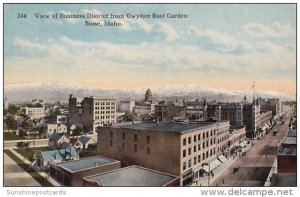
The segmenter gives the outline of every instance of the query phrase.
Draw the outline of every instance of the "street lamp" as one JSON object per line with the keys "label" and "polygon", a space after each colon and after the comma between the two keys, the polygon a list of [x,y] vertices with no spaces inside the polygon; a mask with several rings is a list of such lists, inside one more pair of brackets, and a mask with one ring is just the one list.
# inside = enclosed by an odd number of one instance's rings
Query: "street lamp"
{"label": "street lamp", "polygon": [[209,167],[208,178],[208,186],[210,186],[210,164],[208,163],[204,163],[203,162],[202,167],[204,166],[208,166]]}

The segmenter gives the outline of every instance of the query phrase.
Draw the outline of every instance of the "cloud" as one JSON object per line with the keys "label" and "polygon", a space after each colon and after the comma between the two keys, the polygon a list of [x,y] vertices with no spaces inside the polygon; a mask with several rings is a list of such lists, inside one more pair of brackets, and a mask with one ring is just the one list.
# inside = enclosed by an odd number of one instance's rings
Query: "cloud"
{"label": "cloud", "polygon": [[159,32],[163,33],[167,42],[175,41],[176,40],[180,37],[176,30],[169,24],[164,22],[158,22],[157,25],[158,29],[157,27],[156,31]]}
{"label": "cloud", "polygon": [[290,24],[286,23],[284,23],[276,22],[270,25],[270,26],[259,23],[251,22],[253,23],[249,23],[244,26],[244,31],[249,35],[255,37],[267,37],[282,38],[291,37],[295,35],[295,31],[291,26]]}
{"label": "cloud", "polygon": [[262,73],[271,71],[293,69],[295,68],[295,50],[291,50],[291,45],[279,45],[269,42],[261,42],[256,45],[250,50],[240,55],[235,55],[214,51],[210,51],[203,49],[195,44],[179,44],[177,43],[171,44],[167,42],[145,42],[134,44],[119,44],[107,42],[90,42],[79,40],[75,40],[64,36],[56,40],[49,39],[42,42],[19,39],[14,40],[16,45],[30,53],[24,56],[30,57],[31,54],[38,54],[41,50],[46,56],[42,58],[36,57],[37,62],[50,61],[46,64],[53,64],[53,69],[58,65],[62,65],[70,67],[82,68],[83,67],[97,69],[97,67],[108,70],[112,72],[138,72],[140,71],[152,73],[179,73],[177,72],[189,73],[194,71],[214,75],[230,75],[243,73],[250,76],[254,73]]}
{"label": "cloud", "polygon": [[239,43],[238,42],[235,38],[225,33],[222,33],[216,30],[208,29],[200,29],[193,26],[189,28],[189,34],[196,35],[196,36],[201,38],[205,38],[209,39],[212,43],[221,45],[221,47],[220,49],[224,51],[228,51],[235,50],[237,47]]}

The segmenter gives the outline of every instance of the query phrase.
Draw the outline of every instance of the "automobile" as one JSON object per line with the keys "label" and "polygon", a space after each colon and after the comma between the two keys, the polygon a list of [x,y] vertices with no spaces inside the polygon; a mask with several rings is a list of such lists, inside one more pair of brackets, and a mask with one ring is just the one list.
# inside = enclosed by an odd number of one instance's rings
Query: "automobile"
{"label": "automobile", "polygon": [[274,129],[273,132],[273,136],[277,135],[278,131],[278,129]]}

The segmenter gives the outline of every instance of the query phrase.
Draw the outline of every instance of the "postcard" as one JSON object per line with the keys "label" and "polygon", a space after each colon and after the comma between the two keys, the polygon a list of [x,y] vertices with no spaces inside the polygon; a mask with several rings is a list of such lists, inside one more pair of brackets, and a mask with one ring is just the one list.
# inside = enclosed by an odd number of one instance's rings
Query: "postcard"
{"label": "postcard", "polygon": [[[4,53],[3,144],[3,186],[7,188],[14,187],[80,187],[84,188],[99,187],[199,187],[199,192],[214,188],[241,188],[251,192],[251,188],[296,187],[297,175],[296,54],[296,4],[91,4],[68,4],[8,3],[3,5],[4,24],[3,28],[4,38],[3,49]],[[289,191],[282,188],[278,190],[269,190],[280,196]],[[235,189],[234,194],[244,195],[245,191]]]}

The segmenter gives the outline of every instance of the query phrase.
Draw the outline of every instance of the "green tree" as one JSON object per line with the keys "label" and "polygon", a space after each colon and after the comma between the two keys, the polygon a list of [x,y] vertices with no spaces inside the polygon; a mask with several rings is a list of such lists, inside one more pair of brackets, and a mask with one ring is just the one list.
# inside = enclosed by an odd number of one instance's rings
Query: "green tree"
{"label": "green tree", "polygon": [[8,110],[8,114],[15,115],[16,115],[18,111],[18,110],[21,108],[15,105],[11,104],[10,106],[9,104]]}
{"label": "green tree", "polygon": [[5,120],[5,124],[7,125],[7,128],[13,130],[17,128],[18,124],[18,123],[12,116],[8,116]]}

